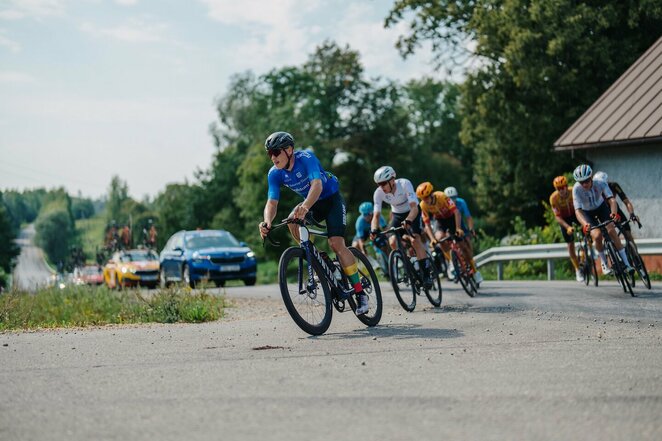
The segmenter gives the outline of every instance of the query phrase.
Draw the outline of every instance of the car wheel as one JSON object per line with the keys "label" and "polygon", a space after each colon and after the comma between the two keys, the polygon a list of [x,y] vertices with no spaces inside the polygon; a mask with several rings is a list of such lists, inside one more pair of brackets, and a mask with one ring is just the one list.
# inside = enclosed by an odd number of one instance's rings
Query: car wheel
{"label": "car wheel", "polygon": [[182,269],[182,279],[186,284],[192,288],[195,288],[195,281],[192,280],[190,276],[190,271],[188,266],[184,265]]}
{"label": "car wheel", "polygon": [[215,280],[214,282],[216,286],[217,287],[221,287],[225,286],[225,280]]}
{"label": "car wheel", "polygon": [[256,284],[256,277],[253,277],[249,278],[243,279],[244,284],[247,286],[252,286]]}

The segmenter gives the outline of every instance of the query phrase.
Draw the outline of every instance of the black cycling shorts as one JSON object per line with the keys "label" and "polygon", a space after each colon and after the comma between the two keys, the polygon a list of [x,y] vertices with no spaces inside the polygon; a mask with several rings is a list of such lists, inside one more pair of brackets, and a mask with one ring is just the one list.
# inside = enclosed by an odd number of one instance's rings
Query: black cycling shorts
{"label": "black cycling shorts", "polygon": [[433,231],[441,231],[445,233],[453,234],[454,235],[457,229],[455,219],[455,215],[447,218],[434,218]]}
{"label": "black cycling shorts", "polygon": [[[566,230],[560,223],[559,226],[563,237],[566,243],[570,243],[574,241],[574,235],[572,234],[567,234]],[[580,225],[575,215],[573,213],[573,215],[566,217],[562,218],[567,224],[571,226],[574,224]]]}
{"label": "black cycling shorts", "polygon": [[[410,212],[409,211],[404,213],[392,213],[392,217],[391,221],[389,225],[391,227],[397,227],[401,226],[402,222],[406,219]],[[422,234],[421,210],[419,205],[418,210],[418,214],[412,223],[410,227],[414,234]]]}
{"label": "black cycling shorts", "polygon": [[592,226],[595,226],[610,219],[611,210],[608,206],[606,201],[604,201],[600,206],[593,210],[584,210],[584,212],[589,221]]}
{"label": "black cycling shorts", "polygon": [[325,221],[329,238],[338,236],[344,238],[346,229],[346,207],[343,199],[339,191],[326,198],[318,201],[312,206],[307,215],[313,218],[316,222],[320,223]]}

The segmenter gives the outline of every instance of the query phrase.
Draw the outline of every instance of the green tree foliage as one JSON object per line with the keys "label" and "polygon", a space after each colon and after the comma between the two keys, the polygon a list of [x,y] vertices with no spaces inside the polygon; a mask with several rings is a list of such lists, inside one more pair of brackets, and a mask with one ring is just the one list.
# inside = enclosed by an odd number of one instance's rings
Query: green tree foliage
{"label": "green tree foliage", "polygon": [[126,182],[121,180],[119,176],[116,175],[112,177],[108,193],[108,201],[106,205],[106,218],[108,222],[115,221],[119,223],[126,213],[123,213],[123,204],[129,200],[128,190],[128,186]]}
{"label": "green tree foliage", "polygon": [[16,239],[15,229],[11,225],[9,213],[5,206],[3,194],[0,191],[0,287],[6,287],[7,279],[7,275],[11,273],[15,257],[17,257],[20,251],[14,240]]}
{"label": "green tree foliage", "polygon": [[88,198],[74,197],[72,200],[72,212],[76,220],[81,219],[87,219],[91,217],[95,214],[94,204],[92,200]]}
{"label": "green tree foliage", "polygon": [[154,203],[155,209],[158,214],[159,224],[159,242],[161,245],[174,233],[181,230],[191,230],[201,227],[207,226],[199,224],[198,220],[194,214],[194,206],[193,202],[196,197],[196,193],[200,191],[198,186],[185,183],[183,184],[168,184],[165,190],[157,196]]}
{"label": "green tree foliage", "polygon": [[[298,148],[312,148],[325,168],[338,176],[341,183],[341,192],[352,215],[360,202],[371,199],[375,187],[372,177],[375,169],[387,163],[395,167],[398,175],[411,179],[415,185],[423,180],[433,180],[437,186],[454,185],[468,189],[470,174],[465,165],[471,163],[471,153],[463,150],[459,141],[460,114],[458,110],[459,89],[455,85],[426,79],[402,85],[377,78],[370,81],[365,79],[358,52],[327,41],[315,51],[302,66],[275,69],[259,77],[249,73],[235,76],[226,95],[218,100],[218,121],[210,127],[218,149],[210,169],[200,174],[200,193],[194,190],[188,197],[201,227],[225,228],[253,245],[258,245],[257,224],[261,219],[267,191],[266,175],[272,164],[262,148],[265,138],[274,131],[285,130],[293,134]],[[283,190],[277,220],[286,216],[299,199],[293,192]],[[354,233],[349,222],[348,236]]]}
{"label": "green tree foliage", "polygon": [[46,198],[35,223],[35,228],[36,232],[35,239],[36,244],[41,247],[53,263],[66,262],[69,256],[71,245],[75,243],[76,237],[75,223],[71,211],[71,199],[63,189],[48,193]]}
{"label": "green tree foliage", "polygon": [[475,161],[476,197],[494,230],[503,232],[508,224],[503,221],[519,215],[528,222],[541,223],[543,209],[537,202],[550,192],[552,178],[574,165],[575,159],[551,151],[552,143],[659,37],[662,26],[662,2],[650,0],[613,0],[600,2],[567,0],[509,0],[457,1],[397,0],[386,22],[387,27],[406,19],[410,21],[412,32],[401,37],[397,45],[404,56],[413,53],[424,42],[431,42],[439,65],[456,67],[458,62],[474,61],[462,87],[462,142],[473,151]]}

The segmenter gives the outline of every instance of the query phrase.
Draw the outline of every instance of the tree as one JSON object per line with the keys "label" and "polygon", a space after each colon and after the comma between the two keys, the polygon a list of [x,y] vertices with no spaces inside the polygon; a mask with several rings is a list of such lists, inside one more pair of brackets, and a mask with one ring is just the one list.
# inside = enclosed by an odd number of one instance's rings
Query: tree
{"label": "tree", "polygon": [[116,175],[112,177],[108,193],[108,201],[106,205],[106,218],[108,222],[116,221],[119,222],[122,217],[122,208],[124,203],[129,199],[128,192],[128,186],[126,182],[122,181],[119,176]]}
{"label": "tree", "polygon": [[[519,215],[529,222],[542,223],[542,209],[537,201],[546,198],[553,177],[573,167],[574,161],[568,156],[555,153],[550,149],[553,143],[612,83],[658,38],[662,23],[662,3],[650,0],[610,1],[598,2],[567,0],[454,1],[398,0],[386,20],[387,27],[413,14],[410,33],[399,40],[398,46],[404,56],[414,52],[424,40],[432,42],[438,64],[454,67],[453,61],[473,59],[476,67],[468,71],[462,90],[461,110],[463,114],[461,138],[463,144],[473,151],[477,199],[493,230],[503,232],[512,216]],[[473,41],[473,53],[467,53],[468,41]]]}
{"label": "tree", "polygon": [[49,258],[53,263],[64,262],[68,259],[70,251],[70,247],[75,237],[75,229],[72,223],[70,214],[62,207],[54,206],[45,210],[40,214],[35,223],[35,228],[36,232],[35,239],[37,245],[42,248]]}
{"label": "tree", "polygon": [[6,287],[6,275],[11,273],[13,266],[15,257],[19,255],[20,251],[19,247],[15,244],[16,234],[10,222],[10,217],[5,205],[3,195],[0,191],[0,287]]}

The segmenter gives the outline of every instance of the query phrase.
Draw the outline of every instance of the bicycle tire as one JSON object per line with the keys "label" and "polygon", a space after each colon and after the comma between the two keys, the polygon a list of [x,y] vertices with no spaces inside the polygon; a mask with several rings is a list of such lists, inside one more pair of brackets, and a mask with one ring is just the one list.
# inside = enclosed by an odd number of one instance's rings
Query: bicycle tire
{"label": "bicycle tire", "polygon": [[[396,249],[391,251],[389,258],[389,268],[391,283],[397,299],[400,304],[406,311],[411,312],[415,309],[417,292],[414,281],[410,272],[409,268],[401,251]],[[411,298],[405,293],[411,290]]]}
{"label": "bicycle tire", "polygon": [[616,278],[619,282],[624,292],[629,292],[631,296],[635,296],[634,295],[632,288],[630,284],[629,276],[625,270],[625,266],[617,252],[613,243],[610,240],[607,244],[607,249],[609,258],[612,262],[612,269]]}
{"label": "bicycle tire", "polygon": [[[311,262],[313,273],[317,283],[315,293],[301,293],[299,287],[304,287],[307,282],[307,258],[305,250],[299,247],[289,247],[281,256],[279,264],[279,284],[283,300],[288,312],[296,324],[304,331],[312,335],[321,335],[329,328],[332,317],[332,303],[330,289],[322,270],[316,260]],[[288,278],[294,279],[293,283],[288,283]],[[323,296],[319,296],[321,288]],[[291,262],[295,265],[290,267]]]}
{"label": "bicycle tire", "polygon": [[471,288],[474,293],[474,296],[477,295],[478,291],[478,284],[475,280],[474,276],[472,275],[467,277]]}
{"label": "bicycle tire", "polygon": [[649,275],[646,267],[644,262],[633,243],[627,240],[627,250],[631,265],[633,265],[640,278],[646,287],[648,290],[652,289]]}
{"label": "bicycle tire", "polygon": [[432,259],[432,257],[428,252],[428,259],[430,259],[430,268],[431,274],[433,281],[433,286],[429,289],[425,288],[425,292],[426,296],[430,302],[434,307],[440,307],[442,302],[442,294],[441,277]]}
{"label": "bicycle tire", "polygon": [[[361,283],[363,288],[363,292],[368,295],[369,301],[369,312],[358,316],[357,317],[361,322],[370,327],[376,326],[380,322],[383,310],[383,306],[380,285],[374,269],[365,255],[359,249],[352,247],[348,247],[357,260],[357,266]],[[349,302],[354,312],[356,309],[356,302]]]}
{"label": "bicycle tire", "polygon": [[385,278],[389,279],[390,277],[389,270],[389,266],[388,255],[386,254],[381,250],[376,250],[375,252],[377,256],[377,260],[380,266],[380,268]]}
{"label": "bicycle tire", "polygon": [[455,274],[455,279],[459,280],[460,283],[467,295],[474,298],[475,293],[470,286],[465,274],[466,269],[462,267],[461,260],[458,256],[456,250],[451,249],[451,258],[454,266]]}

